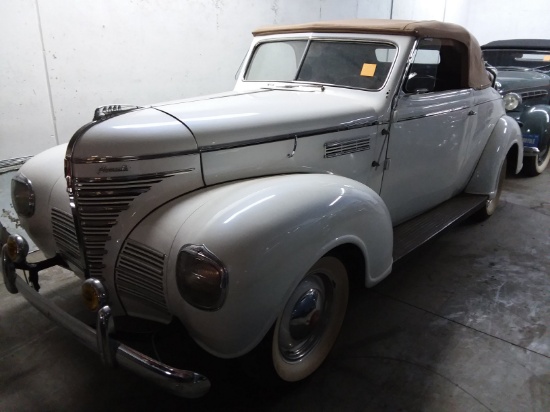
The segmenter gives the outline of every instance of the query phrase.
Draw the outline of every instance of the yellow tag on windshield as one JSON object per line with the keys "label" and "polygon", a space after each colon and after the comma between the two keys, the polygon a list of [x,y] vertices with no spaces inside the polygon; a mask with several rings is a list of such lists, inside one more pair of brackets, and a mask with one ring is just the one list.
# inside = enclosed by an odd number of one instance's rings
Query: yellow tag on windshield
{"label": "yellow tag on windshield", "polygon": [[543,57],[543,61],[550,61],[550,55],[546,55]]}
{"label": "yellow tag on windshield", "polygon": [[376,68],[376,64],[371,64],[365,63],[364,65],[363,63],[362,69],[360,74],[361,76],[372,77],[374,76]]}

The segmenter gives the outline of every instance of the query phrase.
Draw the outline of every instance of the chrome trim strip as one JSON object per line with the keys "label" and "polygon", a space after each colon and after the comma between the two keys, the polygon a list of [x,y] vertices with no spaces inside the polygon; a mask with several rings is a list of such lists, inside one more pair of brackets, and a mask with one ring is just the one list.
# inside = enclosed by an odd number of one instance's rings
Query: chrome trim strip
{"label": "chrome trim strip", "polygon": [[160,179],[170,177],[177,175],[193,172],[196,168],[188,168],[186,169],[181,169],[167,172],[163,172],[146,174],[123,176],[112,176],[90,177],[82,178],[80,177],[74,178],[75,181],[81,183],[92,183],[113,182],[117,182],[134,181],[138,182],[143,180],[156,179]]}
{"label": "chrome trim strip", "polygon": [[377,121],[368,121],[365,119],[361,119],[354,121],[340,124],[339,126],[330,127],[321,129],[311,130],[301,132],[289,133],[282,135],[267,137],[244,141],[230,143],[204,146],[198,149],[202,153],[237,148],[281,141],[291,140],[314,136],[339,132],[349,130],[384,124],[384,123]]}
{"label": "chrome trim strip", "polygon": [[[208,378],[195,372],[175,368],[147,356],[110,337],[108,341],[117,364],[149,380],[180,397],[195,398],[202,396],[208,392],[210,385]],[[103,353],[102,348],[98,348],[98,340],[97,331],[70,315],[54,303],[32,289],[21,277],[17,276],[15,281],[17,289],[34,307],[47,317],[74,335],[86,346],[97,353]],[[109,328],[107,324],[102,330],[106,334]],[[105,342],[105,335],[102,340]]]}
{"label": "chrome trim strip", "polygon": [[528,99],[532,98],[541,97],[548,95],[548,91],[546,90],[534,90],[536,91],[531,91],[523,92],[519,93],[522,99]]}
{"label": "chrome trim strip", "polygon": [[89,277],[88,260],[85,250],[84,236],[78,213],[75,192],[76,194],[76,184],[73,180],[73,167],[72,158],[74,153],[74,149],[77,143],[87,131],[95,125],[107,119],[105,118],[93,121],[84,125],[76,131],[68,143],[65,155],[64,164],[64,170],[67,187],[67,191],[69,198],[69,203],[71,210],[81,258],[84,266],[84,273],[87,279]]}
{"label": "chrome trim strip", "polygon": [[168,153],[147,155],[135,156],[91,156],[87,158],[73,158],[72,160],[73,164],[86,164],[101,163],[124,162],[159,159],[173,157],[195,154],[199,154],[199,150],[191,150],[187,151],[175,152]]}
{"label": "chrome trim strip", "polygon": [[436,116],[443,115],[462,110],[469,109],[469,106],[465,105],[467,106],[463,106],[455,108],[438,111],[424,114],[419,116],[413,116],[397,120],[397,122],[400,122],[412,120],[423,118]]}

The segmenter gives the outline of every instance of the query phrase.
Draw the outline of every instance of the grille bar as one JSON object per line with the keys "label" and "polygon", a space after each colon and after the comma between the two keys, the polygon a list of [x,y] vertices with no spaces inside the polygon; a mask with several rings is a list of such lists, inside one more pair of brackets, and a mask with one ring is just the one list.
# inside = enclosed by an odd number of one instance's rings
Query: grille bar
{"label": "grille bar", "polygon": [[72,215],[64,212],[56,208],[52,208],[51,213],[53,235],[58,251],[62,257],[73,263],[82,269],[83,269],[80,252]]}
{"label": "grille bar", "polygon": [[367,150],[370,150],[370,138],[366,137],[367,138],[362,138],[356,139],[340,142],[331,142],[325,144],[325,158],[330,158],[344,155]]}
{"label": "grille bar", "polygon": [[544,90],[539,90],[535,91],[523,92],[521,94],[522,99],[536,98],[548,95],[548,91]]}
{"label": "grille bar", "polygon": [[130,296],[150,305],[167,313],[168,311],[164,295],[164,287],[163,280],[165,255],[155,250],[149,248],[133,240],[128,240],[124,245],[118,260],[115,272],[115,280],[118,292],[124,302],[124,296]]}
{"label": "grille bar", "polygon": [[93,178],[86,179],[75,178],[75,196],[80,224],[83,236],[84,249],[87,259],[89,276],[101,276],[104,268],[103,258],[107,253],[105,243],[111,239],[110,234],[112,227],[117,224],[120,213],[129,209],[131,204],[136,197],[149,191],[153,185],[162,181],[162,177],[156,176],[152,178],[148,176],[134,176],[131,180],[127,178]]}

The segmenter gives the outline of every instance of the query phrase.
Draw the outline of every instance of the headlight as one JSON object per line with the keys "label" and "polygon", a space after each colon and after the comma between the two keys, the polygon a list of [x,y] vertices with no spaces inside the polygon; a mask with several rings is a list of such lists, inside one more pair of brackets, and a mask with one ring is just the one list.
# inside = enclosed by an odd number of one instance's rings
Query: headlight
{"label": "headlight", "polygon": [[188,303],[200,309],[209,310],[218,310],[222,306],[225,299],[227,284],[227,271],[219,259],[203,245],[186,245],[180,249],[177,260],[176,273],[177,286],[180,294]]}
{"label": "headlight", "polygon": [[19,174],[12,178],[11,187],[12,202],[15,210],[19,216],[30,217],[34,214],[35,208],[35,195],[30,180],[21,174]]}
{"label": "headlight", "polygon": [[507,111],[515,110],[522,102],[522,99],[520,95],[516,93],[507,93],[503,98],[506,112]]}

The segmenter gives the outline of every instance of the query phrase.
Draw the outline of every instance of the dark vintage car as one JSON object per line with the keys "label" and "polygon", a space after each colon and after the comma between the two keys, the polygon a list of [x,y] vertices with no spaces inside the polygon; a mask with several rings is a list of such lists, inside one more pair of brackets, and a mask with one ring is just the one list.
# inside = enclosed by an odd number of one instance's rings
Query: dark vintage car
{"label": "dark vintage car", "polygon": [[535,176],[543,172],[548,165],[550,160],[550,40],[536,39],[515,39],[494,41],[482,46],[483,54],[485,61],[497,70],[497,77],[495,86],[504,98],[507,114],[516,119],[522,128],[524,148],[524,168],[526,173],[531,176]]}

